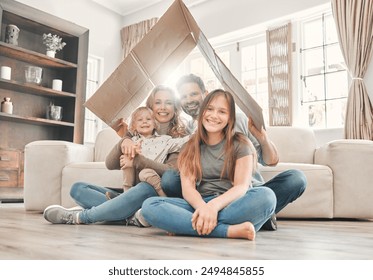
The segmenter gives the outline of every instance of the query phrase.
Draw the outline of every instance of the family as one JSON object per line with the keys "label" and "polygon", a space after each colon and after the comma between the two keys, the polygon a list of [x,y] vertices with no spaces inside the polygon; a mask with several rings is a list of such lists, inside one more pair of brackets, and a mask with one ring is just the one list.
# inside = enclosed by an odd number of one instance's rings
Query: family
{"label": "family", "polygon": [[[128,225],[143,227],[151,226],[165,230],[169,235],[182,235],[226,238],[243,238],[253,241],[258,230],[277,230],[276,214],[303,194],[307,183],[305,175],[299,170],[286,170],[265,183],[256,165],[276,165],[279,160],[276,148],[263,128],[257,129],[252,122],[235,104],[232,94],[222,89],[217,89],[208,93],[201,78],[193,74],[189,74],[180,78],[176,86],[179,96],[171,88],[161,85],[154,88],[147,99],[146,106],[137,108],[132,114],[129,125],[123,123],[116,131],[122,138],[113,148],[106,158],[107,169],[122,169],[124,174],[123,190],[112,189],[83,182],[77,182],[71,187],[70,195],[80,207],[68,209],[58,205],[51,205],[44,210],[44,219],[55,224],[89,224],[99,222],[112,222],[123,221]],[[186,123],[181,116],[182,110],[192,118]]]}

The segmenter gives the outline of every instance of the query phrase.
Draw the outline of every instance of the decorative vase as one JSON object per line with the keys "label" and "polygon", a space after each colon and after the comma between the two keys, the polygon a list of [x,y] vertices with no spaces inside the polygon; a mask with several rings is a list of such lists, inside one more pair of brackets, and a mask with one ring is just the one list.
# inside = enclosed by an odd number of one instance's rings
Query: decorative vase
{"label": "decorative vase", "polygon": [[42,80],[42,74],[43,70],[41,67],[31,66],[31,65],[25,67],[25,78],[27,83],[31,83],[35,84],[40,85]]}
{"label": "decorative vase", "polygon": [[57,106],[52,103],[47,107],[47,115],[46,113],[47,119],[58,121],[62,120],[62,116],[63,108],[61,106]]}
{"label": "decorative vase", "polygon": [[1,102],[1,111],[8,114],[12,114],[13,112],[13,103],[11,102],[9,97],[5,97],[4,99],[5,100]]}
{"label": "decorative vase", "polygon": [[46,55],[50,57],[55,58],[55,56],[56,52],[52,50],[47,50],[46,53]]}
{"label": "decorative vase", "polygon": [[10,24],[6,26],[5,38],[5,42],[14,45],[18,45],[18,39],[20,30],[16,25]]}

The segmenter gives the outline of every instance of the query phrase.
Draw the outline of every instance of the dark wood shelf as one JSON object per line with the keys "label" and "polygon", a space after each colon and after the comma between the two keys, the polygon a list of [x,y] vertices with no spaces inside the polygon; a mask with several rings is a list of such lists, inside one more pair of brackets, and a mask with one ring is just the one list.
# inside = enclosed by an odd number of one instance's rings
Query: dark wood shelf
{"label": "dark wood shelf", "polygon": [[20,47],[3,42],[0,42],[0,55],[19,60],[43,67],[60,68],[77,68],[77,64],[76,64],[56,58],[52,58],[40,53],[22,48]]}
{"label": "dark wood shelf", "polygon": [[57,91],[50,88],[43,87],[35,84],[18,82],[18,81],[0,79],[0,88],[17,91],[30,94],[47,96],[58,97],[65,97],[74,98],[77,96],[73,93],[65,92],[61,91]]}
{"label": "dark wood shelf", "polygon": [[54,126],[63,126],[74,127],[74,123],[70,123],[68,122],[51,120],[42,118],[34,117],[27,117],[11,114],[0,112],[0,119],[17,122],[27,123],[39,125]]}
{"label": "dark wood shelf", "polygon": [[[84,130],[85,110],[83,105],[85,101],[89,36],[89,29],[13,0],[0,0],[0,64],[11,68],[11,80],[0,79],[0,101],[7,97],[15,104],[12,115],[0,111],[0,149],[15,149],[22,152],[27,144],[39,140],[58,140],[79,143],[84,143]],[[59,35],[67,45],[57,53],[55,58],[46,55],[46,48],[43,42],[43,33]],[[42,68],[42,84],[26,83],[24,69],[29,65],[37,66]],[[15,25],[21,30],[17,45],[10,44],[5,42],[6,38],[5,33],[6,27],[11,24]],[[59,121],[48,119],[46,115],[47,109],[50,104],[55,104],[63,108],[63,120]],[[57,91],[52,88],[53,79],[62,79],[64,91]],[[20,175],[13,180],[18,180],[17,187],[23,188],[23,166],[20,166]],[[8,189],[15,186],[11,181],[1,185],[0,189]]]}

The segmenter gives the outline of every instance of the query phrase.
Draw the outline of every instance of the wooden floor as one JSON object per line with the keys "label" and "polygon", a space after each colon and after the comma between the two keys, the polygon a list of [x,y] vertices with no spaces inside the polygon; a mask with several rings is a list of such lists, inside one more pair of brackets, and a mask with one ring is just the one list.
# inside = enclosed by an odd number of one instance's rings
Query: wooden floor
{"label": "wooden floor", "polygon": [[167,236],[164,231],[153,228],[146,228],[128,227],[121,225],[53,225],[45,221],[40,213],[26,212],[21,203],[2,203],[0,207],[0,260],[81,260],[122,260],[126,259],[137,260],[157,260],[161,259],[170,260],[228,259],[285,260],[373,260],[373,221],[309,220],[278,220],[279,229],[274,232],[260,231],[255,241],[225,239]]}

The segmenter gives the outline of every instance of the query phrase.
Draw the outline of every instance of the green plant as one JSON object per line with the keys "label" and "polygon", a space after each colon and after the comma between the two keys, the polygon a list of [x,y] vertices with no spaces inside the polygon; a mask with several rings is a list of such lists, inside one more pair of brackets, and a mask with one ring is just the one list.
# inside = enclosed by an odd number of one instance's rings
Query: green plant
{"label": "green plant", "polygon": [[52,35],[51,33],[47,34],[44,33],[43,36],[43,44],[45,44],[47,48],[47,51],[59,51],[63,49],[63,47],[67,44],[64,42],[62,42],[62,38],[57,35]]}

